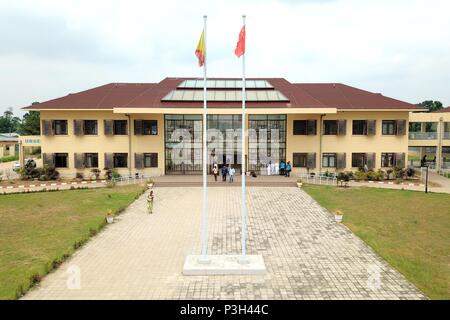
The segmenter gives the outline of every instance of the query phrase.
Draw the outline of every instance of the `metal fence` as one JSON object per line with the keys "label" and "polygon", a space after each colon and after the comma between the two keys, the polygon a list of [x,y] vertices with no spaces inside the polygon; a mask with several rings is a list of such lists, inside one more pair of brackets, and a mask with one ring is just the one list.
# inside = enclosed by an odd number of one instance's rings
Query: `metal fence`
{"label": "metal fence", "polygon": [[137,176],[123,176],[116,178],[112,178],[111,181],[116,184],[120,185],[124,185],[137,184],[143,183],[150,179],[154,178],[154,176],[144,175],[141,175]]}
{"label": "metal fence", "polygon": [[336,186],[337,184],[337,178],[333,176],[329,177],[329,176],[320,175],[302,174],[298,176],[301,181],[308,184],[328,185],[332,185]]}

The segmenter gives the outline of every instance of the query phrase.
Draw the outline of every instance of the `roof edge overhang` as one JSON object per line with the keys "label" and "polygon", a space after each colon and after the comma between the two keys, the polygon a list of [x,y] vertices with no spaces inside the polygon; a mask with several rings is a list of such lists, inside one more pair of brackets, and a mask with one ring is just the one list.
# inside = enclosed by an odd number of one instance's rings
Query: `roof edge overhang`
{"label": "roof edge overhang", "polygon": [[409,108],[363,108],[360,109],[356,108],[345,108],[341,109],[338,109],[338,112],[420,112],[424,110],[425,109]]}
{"label": "roof edge overhang", "polygon": [[[268,108],[253,108],[246,108],[246,113],[249,114],[336,114],[338,110],[335,108]],[[113,109],[113,113],[124,114],[140,114],[144,113],[171,114],[203,114],[203,108],[122,108],[118,107]],[[207,114],[242,114],[242,108],[219,108],[215,107],[213,108],[208,108]]]}

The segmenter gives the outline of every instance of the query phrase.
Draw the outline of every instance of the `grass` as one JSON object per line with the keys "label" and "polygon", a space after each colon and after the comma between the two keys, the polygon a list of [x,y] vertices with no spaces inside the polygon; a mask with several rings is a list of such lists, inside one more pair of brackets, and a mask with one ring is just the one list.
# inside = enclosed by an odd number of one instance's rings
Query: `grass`
{"label": "grass", "polygon": [[344,224],[378,253],[382,257],[427,295],[430,299],[450,299],[450,194],[428,194],[410,191],[368,188],[359,188],[341,189],[333,187],[305,185],[304,190],[314,198],[321,205],[331,211],[341,210],[344,214]]}
{"label": "grass", "polygon": [[62,191],[39,193],[4,195],[0,196],[0,299],[14,299],[19,297],[46,274],[56,267],[102,228],[105,224],[106,211],[110,209],[117,213],[124,209],[143,192],[143,187],[130,185],[121,187]]}
{"label": "grass", "polygon": [[0,163],[15,161],[19,160],[19,156],[17,155],[13,155],[15,156],[8,156],[0,157]]}

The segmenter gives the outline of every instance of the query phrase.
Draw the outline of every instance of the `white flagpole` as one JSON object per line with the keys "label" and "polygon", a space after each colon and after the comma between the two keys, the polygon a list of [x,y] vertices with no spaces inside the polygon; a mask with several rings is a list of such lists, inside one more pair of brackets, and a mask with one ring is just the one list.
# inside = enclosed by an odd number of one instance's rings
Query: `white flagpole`
{"label": "white flagpole", "polygon": [[204,15],[204,51],[205,56],[204,63],[204,77],[203,100],[203,195],[202,214],[202,218],[201,237],[202,243],[201,256],[198,263],[203,263],[205,264],[210,262],[207,249],[208,249],[208,210],[207,187],[207,83],[206,85],[207,77],[207,31],[206,33],[207,25],[207,17],[208,16]]}
{"label": "white flagpole", "polygon": [[[242,193],[241,222],[241,239],[242,253],[241,262],[246,262],[246,242],[247,220],[246,191],[246,174],[245,169],[246,165],[245,156],[245,127],[246,119],[245,115],[246,105],[246,88],[245,65],[245,50],[242,56],[242,121],[241,146],[242,150],[241,161],[241,167],[242,179],[241,183]],[[242,15],[244,28],[246,23],[245,21],[247,16]]]}

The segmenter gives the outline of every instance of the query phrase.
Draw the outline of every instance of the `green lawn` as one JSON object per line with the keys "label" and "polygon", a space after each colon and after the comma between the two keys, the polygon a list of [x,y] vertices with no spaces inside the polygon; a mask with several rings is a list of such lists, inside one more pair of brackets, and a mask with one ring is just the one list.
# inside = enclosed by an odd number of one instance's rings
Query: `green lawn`
{"label": "green lawn", "polygon": [[32,282],[36,282],[44,275],[56,267],[78,247],[105,225],[105,216],[108,209],[118,212],[128,206],[143,191],[143,187],[130,185],[122,187],[44,192],[26,194],[0,195],[0,299],[15,299],[29,288]]}
{"label": "green lawn", "polygon": [[369,245],[382,257],[426,294],[430,299],[450,299],[450,194],[427,194],[420,192],[370,188],[357,188],[343,189],[332,187],[305,185],[304,190],[308,193],[324,207],[331,211],[340,210],[344,213],[344,224]]}

